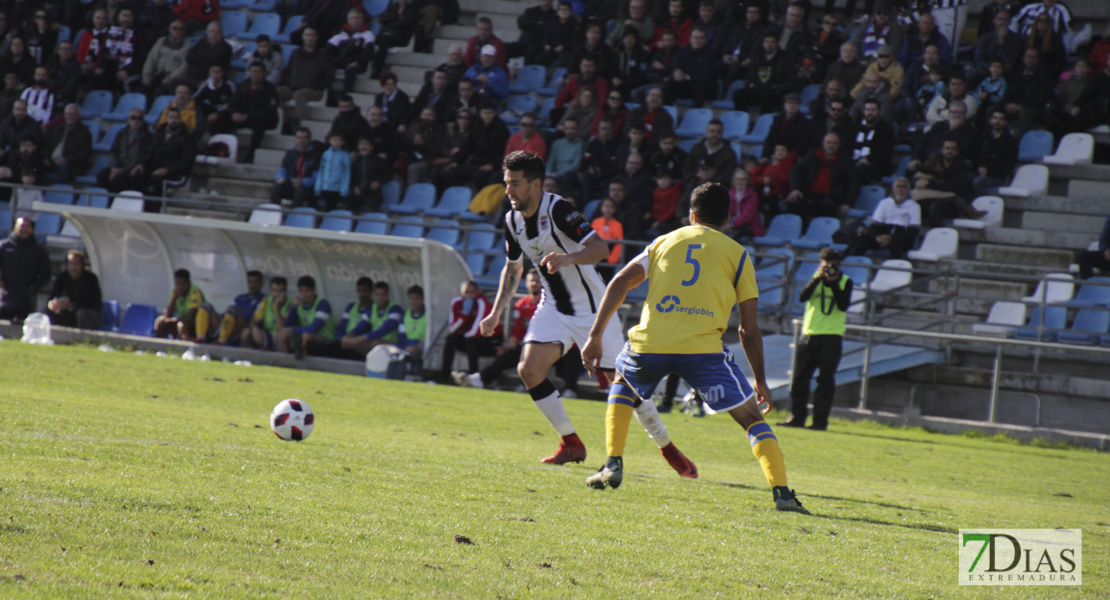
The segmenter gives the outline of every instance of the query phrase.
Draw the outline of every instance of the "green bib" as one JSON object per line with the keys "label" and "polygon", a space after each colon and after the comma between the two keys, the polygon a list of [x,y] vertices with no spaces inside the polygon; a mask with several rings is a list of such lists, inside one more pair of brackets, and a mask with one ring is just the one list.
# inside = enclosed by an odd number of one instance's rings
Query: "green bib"
{"label": "green bib", "polygon": [[426,316],[426,311],[418,317],[414,317],[411,310],[407,310],[404,315],[403,324],[406,338],[411,341],[418,342],[424,342],[426,335],[427,321]]}
{"label": "green bib", "polygon": [[275,298],[272,296],[267,296],[263,301],[262,307],[263,311],[263,318],[262,325],[264,330],[270,333],[276,332],[287,316],[290,304],[288,299],[282,307],[281,314],[278,314],[276,310]]}
{"label": "green bib", "polygon": [[[306,326],[312,323],[316,318],[317,308],[323,299],[319,295],[312,306],[307,308],[302,305],[297,306],[299,323],[303,326]],[[318,335],[326,339],[334,339],[335,335],[336,325],[333,316],[329,315],[327,320],[323,327],[319,330]]]}
{"label": "green bib", "polygon": [[358,302],[354,302],[348,312],[346,330],[342,333],[347,334],[352,332],[358,325],[362,318],[362,313],[360,310],[360,306]]}
{"label": "green bib", "polygon": [[[846,313],[835,306],[835,300],[831,292],[824,283],[819,283],[806,305],[803,324],[803,335],[839,335],[843,336],[846,330],[845,325]],[[844,289],[847,276],[842,273],[836,284],[840,290]],[[829,310],[829,314],[824,313]]]}
{"label": "green bib", "polygon": [[[371,331],[377,330],[389,317],[389,311],[397,305],[391,301],[386,309],[380,311],[377,304],[372,305],[370,313]],[[396,343],[398,339],[398,333],[396,329],[378,339],[390,343]]]}

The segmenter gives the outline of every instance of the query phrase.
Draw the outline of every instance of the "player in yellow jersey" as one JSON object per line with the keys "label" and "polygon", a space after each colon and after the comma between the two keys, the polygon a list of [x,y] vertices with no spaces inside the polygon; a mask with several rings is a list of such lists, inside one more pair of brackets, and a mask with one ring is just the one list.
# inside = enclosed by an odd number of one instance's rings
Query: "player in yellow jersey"
{"label": "player in yellow jersey", "polygon": [[[784,460],[776,438],[757,405],[766,405],[764,412],[770,410],[771,398],[764,374],[762,338],[757,326],[758,298],[753,262],[745,248],[720,231],[729,218],[729,192],[717,183],[705,183],[694,190],[691,200],[690,225],[658,238],[624,268],[608,286],[582,354],[585,367],[592,374],[600,363],[603,330],[630,290],[649,279],[648,295],[639,323],[629,331],[629,340],[616,360],[616,379],[610,388],[606,421],[608,460],[586,483],[592,488],[619,487],[623,473],[623,453],[634,399],[648,401],[659,381],[673,371],[687,381],[704,399],[708,413],[728,412],[745,430],[772,490],[777,510],[807,513],[787,485]],[[721,341],[733,304],[739,305],[741,342],[755,377],[754,389]]]}

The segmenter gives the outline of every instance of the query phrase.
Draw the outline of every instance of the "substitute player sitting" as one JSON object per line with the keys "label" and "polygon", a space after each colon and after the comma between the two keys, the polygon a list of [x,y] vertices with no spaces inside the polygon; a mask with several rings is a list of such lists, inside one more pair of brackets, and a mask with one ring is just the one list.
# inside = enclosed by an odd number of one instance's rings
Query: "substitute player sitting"
{"label": "substitute player sitting", "polygon": [[217,333],[219,326],[218,315],[212,305],[208,303],[203,292],[191,282],[191,273],[182,267],[174,272],[174,283],[166,309],[155,321],[155,337],[162,338],[168,337],[201,343],[206,342]]}
{"label": "substitute player sitting", "polygon": [[[753,263],[745,248],[720,231],[728,221],[730,198],[727,188],[713,182],[696,187],[691,198],[690,225],[658,238],[610,282],[582,353],[584,365],[591,374],[603,365],[609,349],[606,329],[628,292],[649,278],[649,290],[639,324],[629,331],[629,341],[616,360],[617,380],[610,386],[606,422],[608,458],[604,466],[586,480],[589,486],[598,489],[619,487],[623,473],[623,454],[633,400],[648,400],[660,380],[672,372],[681,376],[705,399],[707,413],[727,412],[744,428],[772,490],[777,510],[807,512],[787,486],[784,459],[776,438],[757,407],[757,402],[771,408],[771,395],[765,379],[761,334],[757,326],[758,296]],[[734,303],[739,305],[741,342],[755,378],[755,390],[734,361],[731,353],[721,342]]]}
{"label": "substitute player sitting", "polygon": [[[525,254],[537,266],[543,285],[542,299],[528,326],[518,372],[535,404],[562,437],[558,450],[541,462],[556,464],[583,461],[586,457],[586,448],[577,435],[556,388],[547,378],[548,370],[574,345],[583,346],[606,287],[594,264],[609,257],[609,248],[570,203],[558,195],[542,191],[546,165],[541,158],[529,152],[514,151],[503,160],[503,175],[512,209],[506,216],[506,243],[508,259],[502,273],[492,312],[479,323],[484,336],[493,335],[521,279]],[[681,475],[695,477],[696,470],[671,442],[653,402],[639,402],[634,408],[635,414],[671,464]],[[624,341],[617,323],[599,328],[598,337],[604,336],[608,350],[595,361],[602,372],[613,373],[617,349]]]}

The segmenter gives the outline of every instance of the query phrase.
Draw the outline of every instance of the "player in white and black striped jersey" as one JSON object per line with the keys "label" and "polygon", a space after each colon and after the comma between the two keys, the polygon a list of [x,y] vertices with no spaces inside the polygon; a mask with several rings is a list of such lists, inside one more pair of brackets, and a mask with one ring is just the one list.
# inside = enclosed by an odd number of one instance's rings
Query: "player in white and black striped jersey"
{"label": "player in white and black striped jersey", "polygon": [[[560,395],[547,377],[548,370],[574,345],[584,346],[606,287],[594,264],[608,257],[609,248],[572,205],[560,196],[542,191],[545,169],[544,161],[533,153],[518,151],[509,154],[503,161],[504,179],[512,209],[506,216],[506,249],[508,256],[492,311],[480,324],[482,335],[491,335],[511,301],[523,272],[523,257],[527,256],[536,265],[542,279],[543,296],[530,322],[518,371],[534,402],[562,438],[557,451],[541,462],[556,464],[583,461],[586,457],[586,449],[564,409]],[[671,450],[673,446],[652,402],[643,402],[635,408],[636,416],[659,447]],[[600,383],[607,385],[604,376],[612,377],[617,353],[625,342],[617,318],[607,325],[604,336],[609,353],[602,357]],[[675,449],[664,457],[682,455]]]}

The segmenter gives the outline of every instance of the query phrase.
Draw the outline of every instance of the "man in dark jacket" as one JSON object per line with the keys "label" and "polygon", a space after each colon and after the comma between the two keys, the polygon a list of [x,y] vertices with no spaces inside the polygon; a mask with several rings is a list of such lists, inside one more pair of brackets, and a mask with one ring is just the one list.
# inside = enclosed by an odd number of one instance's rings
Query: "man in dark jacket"
{"label": "man in dark jacket", "polygon": [[237,87],[228,107],[218,113],[212,130],[217,133],[229,133],[241,128],[249,128],[251,132],[250,145],[243,154],[243,162],[251,162],[255,151],[261,143],[266,131],[275,127],[278,121],[278,113],[277,94],[274,86],[265,79],[266,73],[265,66],[260,62],[254,62],[249,67],[247,81]]}
{"label": "man in dark jacket", "polygon": [[[825,136],[830,133],[835,133],[840,143],[840,149],[851,154],[856,134],[856,127],[848,115],[847,100],[834,100],[828,104],[826,115],[815,116],[811,122],[810,130],[811,134],[809,149],[819,149],[824,143]],[[805,155],[799,154],[799,160]]]}
{"label": "man in dark jacket", "polygon": [[374,47],[375,36],[366,23],[365,15],[361,7],[349,9],[347,15],[347,23],[334,35],[326,42],[333,49],[334,57],[334,67],[345,71],[343,91],[349,94],[353,89],[357,76],[365,71],[374,56]]}
{"label": "man in dark jacket", "polygon": [[102,323],[102,294],[97,276],[88,269],[87,260],[84,253],[79,250],[70,250],[66,256],[66,269],[56,276],[47,306],[47,313],[52,324],[94,330],[99,329]]}
{"label": "man in dark jacket", "polygon": [[771,112],[781,104],[783,95],[796,89],[796,65],[779,49],[777,30],[769,29],[764,35],[762,44],[763,52],[755,57],[748,69],[745,88],[734,91],[732,100],[737,110],[747,110],[749,106],[760,106],[760,112]]}
{"label": "man in dark jacket", "polygon": [[731,34],[722,47],[722,56],[718,64],[726,81],[730,82],[746,76],[747,69],[760,49],[764,30],[768,27],[763,15],[763,9],[759,2],[745,3],[745,21],[731,28]]}
{"label": "man in dark jacket", "polygon": [[507,58],[538,55],[542,49],[542,38],[547,25],[558,20],[554,9],[552,0],[539,0],[538,5],[526,9],[517,19],[518,29],[522,32],[517,41],[506,44]]}
{"label": "man in dark jacket", "polygon": [[323,148],[311,139],[311,131],[303,127],[296,130],[294,147],[287,151],[275,176],[270,198],[270,203],[297,206],[308,204],[312,199],[316,171],[319,167],[319,161]]}
{"label": "man in dark jacket", "polygon": [[620,143],[615,137],[613,128],[614,124],[610,118],[602,118],[598,124],[598,135],[589,141],[582,159],[579,172],[579,181],[582,192],[583,204],[599,196],[599,191],[604,189],[604,183],[616,175],[619,169],[619,164],[617,159]]}
{"label": "man in dark jacket", "polygon": [[81,121],[81,115],[79,105],[70,104],[65,107],[63,121],[52,125],[47,132],[46,154],[52,164],[58,181],[64,183],[72,183],[73,177],[87,169],[91,161],[93,139],[88,129]]}
{"label": "man in dark jacket", "polygon": [[577,74],[580,68],[582,58],[588,57],[593,59],[599,76],[608,79],[612,78],[615,70],[616,58],[614,51],[603,41],[603,23],[589,23],[586,28],[584,41],[575,44],[568,61],[568,75]]}
{"label": "man in dark jacket", "polygon": [[853,161],[857,171],[858,182],[862,185],[870,184],[893,173],[892,160],[894,141],[894,131],[891,125],[880,116],[880,101],[874,97],[864,101],[863,110],[863,117],[859,124],[853,149]]}
{"label": "man in dark jacket", "polygon": [[58,44],[56,52],[47,65],[50,76],[50,89],[54,91],[57,102],[62,103],[76,102],[78,90],[81,84],[81,69],[74,56],[73,42],[63,41]]}
{"label": "man in dark jacket", "polygon": [[[451,95],[448,88],[448,73],[444,70],[438,68],[432,72],[431,80],[425,83],[415,98],[410,104],[408,110],[400,122],[406,126],[414,122],[421,114],[424,108],[432,108],[436,115],[436,120],[442,124],[446,122],[448,105]],[[469,83],[473,86],[473,82]]]}
{"label": "man in dark jacket", "polygon": [[1043,126],[1049,107],[1056,98],[1054,78],[1040,67],[1040,52],[1035,48],[1027,48],[1023,56],[1021,67],[1009,75],[1006,97],[1004,101],[1004,107],[1015,129],[1020,133]]}
{"label": "man in dark jacket", "polygon": [[737,158],[729,143],[723,139],[723,123],[718,119],[712,119],[706,127],[706,137],[691,148],[683,166],[683,177],[688,181],[692,181],[696,175],[697,167],[707,161],[713,164],[715,171],[715,176],[713,180],[723,184],[731,179],[737,165]]}
{"label": "man in dark jacket", "polygon": [[1018,159],[1019,143],[1009,128],[1005,110],[997,106],[990,111],[987,131],[979,139],[979,147],[976,157],[978,167],[973,186],[976,197],[988,194],[990,189],[1004,185],[1016,168]]}
{"label": "man in dark jacket", "polygon": [[339,131],[344,136],[344,148],[353,155],[357,150],[358,140],[370,136],[370,127],[360,110],[349,95],[341,94],[338,98],[338,112],[332,122],[331,131]]}
{"label": "man in dark jacket", "polygon": [[483,105],[479,112],[481,120],[477,134],[472,140],[473,145],[468,153],[467,165],[472,176],[472,183],[479,189],[489,184],[498,182],[502,176],[499,168],[504,157],[504,151],[510,136],[507,126],[499,117],[495,108],[491,105]]}
{"label": "man in dark jacket", "polygon": [[[154,196],[162,196],[164,192],[164,183],[178,181],[188,177],[194,164],[196,152],[195,141],[181,121],[180,111],[171,108],[167,114],[167,121],[156,129],[153,135],[153,142],[150,154],[143,164],[141,174],[148,179],[144,192]],[[147,210],[161,210],[158,206],[147,205]]]}
{"label": "man in dark jacket", "polygon": [[807,222],[816,216],[834,216],[852,205],[858,192],[858,186],[852,162],[841,148],[841,143],[838,135],[830,132],[824,138],[822,147],[813,150],[795,166],[790,176],[790,184],[793,191],[785,197],[782,203],[783,211],[801,215]]}
{"label": "man in dark jacket", "polygon": [[51,276],[49,259],[45,250],[39,246],[34,236],[34,223],[30,218],[20,217],[16,222],[13,232],[8,240],[0,243],[0,319],[20,321],[36,310],[36,292],[49,281]]}
{"label": "man in dark jacket", "polygon": [[667,98],[672,101],[676,98],[690,98],[695,108],[703,107],[706,101],[714,99],[717,94],[717,74],[715,68],[715,56],[707,45],[707,34],[704,29],[696,28],[691,32],[689,47],[679,49],[674,61],[670,84],[665,87]]}
{"label": "man in dark jacket", "polygon": [[172,89],[181,83],[188,83],[192,88],[197,88],[205,81],[209,74],[209,68],[214,65],[221,65],[226,71],[230,65],[232,54],[232,48],[224,38],[221,25],[217,20],[208,24],[205,37],[201,39],[187,50],[185,64],[171,75],[172,83],[166,85],[166,89]]}
{"label": "man in dark jacket", "polygon": [[28,116],[27,111],[27,102],[18,99],[13,106],[12,115],[0,123],[0,160],[9,152],[18,152],[18,146],[26,135],[35,136],[37,144],[41,144],[43,134],[42,129],[38,122]]}
{"label": "man in dark jacket", "polygon": [[945,140],[951,138],[957,140],[961,157],[970,160],[974,160],[978,142],[976,131],[967,118],[967,108],[962,101],[954,101],[949,104],[947,120],[934,124],[917,143],[913,150],[912,157],[907,170],[911,172],[915,171],[932,155],[939,154]]}
{"label": "man in dark jacket", "polygon": [[97,174],[97,185],[114,193],[131,189],[137,189],[132,183],[133,174],[137,174],[136,168],[141,171],[141,166],[148,155],[153,144],[153,138],[147,127],[142,110],[134,108],[129,111],[127,127],[118,132],[111,145],[109,166]]}
{"label": "man in dark jacket", "polygon": [[792,92],[784,95],[783,111],[775,115],[769,134],[763,143],[763,152],[761,157],[764,163],[769,163],[774,151],[775,145],[783,144],[798,156],[804,156],[810,148],[811,128],[811,121],[800,112],[800,104],[801,100],[798,94]]}
{"label": "man in dark jacket", "polygon": [[335,74],[332,56],[326,45],[320,46],[317,30],[310,26],[302,31],[302,46],[293,51],[283,71],[282,85],[277,88],[278,100],[283,104],[292,98],[294,102],[298,122],[308,119],[308,103],[322,99],[326,90],[331,87]]}
{"label": "man in dark jacket", "polygon": [[629,130],[634,126],[638,126],[643,129],[648,140],[653,139],[653,135],[657,135],[667,131],[673,132],[675,127],[674,119],[668,111],[663,108],[663,91],[657,87],[652,89],[647,93],[645,105],[638,107],[630,112],[625,121],[623,136],[627,136]]}

